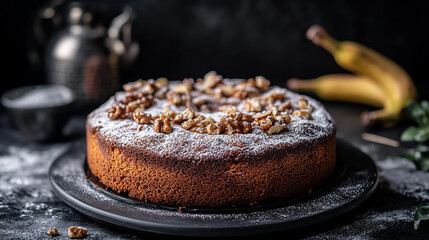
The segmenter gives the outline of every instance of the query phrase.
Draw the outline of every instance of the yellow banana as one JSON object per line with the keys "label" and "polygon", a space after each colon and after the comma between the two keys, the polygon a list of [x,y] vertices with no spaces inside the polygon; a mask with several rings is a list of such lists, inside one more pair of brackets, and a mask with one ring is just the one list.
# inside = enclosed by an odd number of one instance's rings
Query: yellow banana
{"label": "yellow banana", "polygon": [[324,99],[330,100],[343,101],[365,104],[382,108],[381,110],[362,113],[362,120],[365,125],[371,125],[376,120],[390,120],[399,118],[396,111],[392,111],[390,100],[386,93],[378,84],[368,77],[350,74],[329,74],[313,79],[309,79],[305,80],[293,78],[287,82],[287,87],[292,90],[297,91],[303,91],[312,92]]}
{"label": "yellow banana", "polygon": [[417,95],[416,89],[409,75],[399,65],[375,51],[358,43],[350,41],[339,41],[331,37],[322,27],[315,25],[310,28],[307,32],[307,36],[315,44],[321,46],[331,53],[338,64],[345,69],[372,80],[385,94],[383,96],[389,100],[384,102],[384,107],[382,110],[363,115],[363,120],[367,123],[379,120],[395,120],[399,119],[402,109],[411,101],[416,99]]}
{"label": "yellow banana", "polygon": [[349,74],[329,74],[313,79],[306,80],[296,79],[290,79],[287,83],[288,88],[295,91],[302,91],[313,92],[323,99],[341,101],[345,101],[365,104],[377,107],[384,107],[386,99],[384,91],[370,79],[366,77]]}

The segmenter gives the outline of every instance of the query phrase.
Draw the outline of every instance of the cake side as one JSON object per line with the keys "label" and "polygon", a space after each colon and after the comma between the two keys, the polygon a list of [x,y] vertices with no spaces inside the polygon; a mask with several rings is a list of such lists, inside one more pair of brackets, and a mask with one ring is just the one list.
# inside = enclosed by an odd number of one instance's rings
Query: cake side
{"label": "cake side", "polygon": [[[335,134],[307,143],[296,145],[294,149],[279,149],[268,151],[263,155],[253,157],[251,162],[232,155],[228,158],[215,161],[208,160],[193,164],[178,158],[159,159],[151,152],[139,151],[140,158],[126,156],[129,154],[122,154],[125,150],[115,147],[110,147],[94,133],[87,131],[88,155],[88,165],[94,175],[99,177],[101,182],[115,191],[127,193],[131,197],[153,203],[178,206],[208,207],[254,205],[269,200],[285,198],[308,192],[325,182],[335,169]],[[159,162],[168,162],[171,164],[156,164]]]}

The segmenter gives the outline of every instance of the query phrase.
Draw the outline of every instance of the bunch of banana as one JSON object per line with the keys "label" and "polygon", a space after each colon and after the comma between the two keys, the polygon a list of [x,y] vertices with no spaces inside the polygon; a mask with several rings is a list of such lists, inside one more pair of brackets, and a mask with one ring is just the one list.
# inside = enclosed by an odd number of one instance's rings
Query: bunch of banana
{"label": "bunch of banana", "polygon": [[308,91],[313,92],[322,98],[330,100],[347,101],[366,104],[382,108],[379,110],[362,113],[362,120],[365,125],[370,125],[375,122],[395,121],[399,119],[403,108],[410,102],[416,99],[417,93],[414,85],[409,75],[396,63],[377,52],[367,47],[355,42],[349,41],[339,41],[331,37],[322,27],[315,25],[310,28],[307,32],[307,36],[313,43],[322,47],[332,54],[336,62],[345,69],[356,74],[331,74],[310,80],[290,79],[287,84],[288,88],[297,91]]}

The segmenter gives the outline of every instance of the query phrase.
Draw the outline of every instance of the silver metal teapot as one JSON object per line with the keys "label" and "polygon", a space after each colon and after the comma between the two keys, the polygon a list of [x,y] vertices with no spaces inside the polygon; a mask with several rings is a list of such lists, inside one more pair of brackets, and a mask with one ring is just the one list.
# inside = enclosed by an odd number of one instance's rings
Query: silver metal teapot
{"label": "silver metal teapot", "polygon": [[129,6],[125,6],[122,12],[111,21],[108,27],[102,10],[85,7],[80,3],[73,2],[69,5],[67,26],[50,39],[44,55],[45,61],[45,73],[48,83],[65,85],[73,89],[77,99],[76,104],[81,107],[87,107],[91,108],[99,104],[104,101],[116,91],[120,88],[123,78],[133,65],[139,52],[139,47],[137,43],[132,41],[131,34],[131,24],[135,15],[133,9]]}

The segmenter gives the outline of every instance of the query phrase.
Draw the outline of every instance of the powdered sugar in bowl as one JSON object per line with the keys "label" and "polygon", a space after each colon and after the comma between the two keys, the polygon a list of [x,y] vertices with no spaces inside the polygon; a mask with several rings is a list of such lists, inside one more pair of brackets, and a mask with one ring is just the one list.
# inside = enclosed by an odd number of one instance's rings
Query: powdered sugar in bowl
{"label": "powdered sugar in bowl", "polygon": [[28,86],[15,89],[5,93],[1,100],[2,104],[9,112],[13,122],[16,126],[27,139],[38,141],[53,140],[62,136],[62,130],[70,115],[72,105],[74,101],[74,96],[72,90],[66,86],[58,85],[39,85],[37,86]]}

